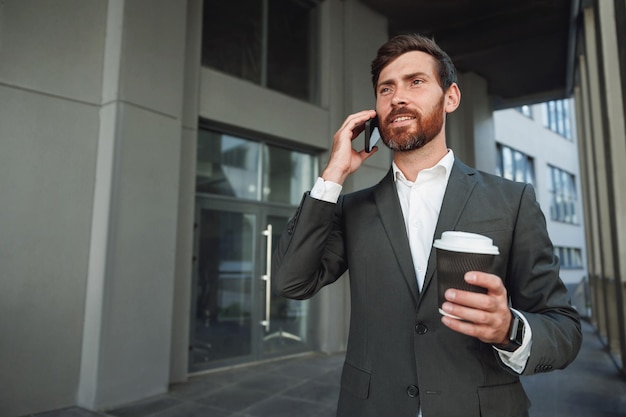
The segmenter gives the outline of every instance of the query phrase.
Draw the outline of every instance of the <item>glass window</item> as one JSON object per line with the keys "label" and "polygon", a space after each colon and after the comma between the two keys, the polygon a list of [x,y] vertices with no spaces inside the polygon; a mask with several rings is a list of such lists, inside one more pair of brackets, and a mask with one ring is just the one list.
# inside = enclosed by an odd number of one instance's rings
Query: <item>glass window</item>
{"label": "glass window", "polygon": [[303,192],[311,187],[312,181],[317,171],[317,159],[312,155],[269,145],[267,148],[267,166],[264,193],[264,200],[271,202],[284,203],[292,205],[298,205],[302,197]]}
{"label": "glass window", "polygon": [[557,118],[556,105],[554,101],[548,103],[549,126],[550,129],[556,132],[558,131],[557,126]]}
{"label": "glass window", "polygon": [[199,130],[197,157],[197,170],[196,191],[200,193],[216,194],[235,197],[243,199],[259,200],[260,192],[259,184],[260,154],[260,144],[251,141],[207,130]]}
{"label": "glass window", "polygon": [[569,104],[567,100],[557,100],[544,103],[543,102],[542,111],[544,118],[544,126],[564,137],[570,140],[572,139],[571,122]]}
{"label": "glass window", "polygon": [[318,157],[311,153],[290,149],[234,136],[208,129],[200,129],[198,136],[196,190],[199,193],[213,194],[251,200],[298,205],[304,192],[311,188],[318,171]]}
{"label": "glass window", "polygon": [[558,247],[558,246],[554,248],[555,255],[559,258],[560,262],[561,269],[583,269],[582,256],[582,252],[580,248],[564,247]]}
{"label": "glass window", "polygon": [[236,1],[204,1],[202,51],[202,64],[241,78],[257,83],[261,83],[261,70],[263,39],[262,17],[263,13],[263,3],[258,0],[240,0]]}
{"label": "glass window", "polygon": [[267,87],[304,100],[313,101],[316,91],[316,69],[314,65],[317,61],[317,42],[316,37],[317,13],[310,2],[279,0],[269,0],[269,22],[267,50]]}
{"label": "glass window", "polygon": [[535,185],[535,178],[534,161],[530,156],[527,165],[525,182],[531,184]]}
{"label": "glass window", "polygon": [[317,102],[317,77],[319,21],[318,13],[319,5],[317,0],[241,0],[237,1],[204,1],[202,53],[202,64],[218,70],[309,102]]}
{"label": "glass window", "polygon": [[512,149],[507,146],[502,147],[502,152],[503,168],[504,178],[513,180],[513,162]]}
{"label": "glass window", "polygon": [[523,153],[501,144],[497,142],[497,162],[496,175],[515,181],[528,183],[534,185],[535,183],[534,160],[533,158]]}
{"label": "glass window", "polygon": [[516,106],[516,110],[527,117],[532,118],[532,114],[530,106],[526,105],[521,106],[517,107]]}
{"label": "glass window", "polygon": [[563,136],[569,139],[572,139],[571,125],[571,121],[569,115],[570,114],[569,103],[567,100],[563,100],[565,101],[562,101],[563,105],[564,125],[564,127]]}
{"label": "glass window", "polygon": [[550,188],[551,198],[550,211],[552,220],[575,224],[578,223],[576,208],[575,210],[577,198],[574,175],[554,167],[548,166],[548,180]]}

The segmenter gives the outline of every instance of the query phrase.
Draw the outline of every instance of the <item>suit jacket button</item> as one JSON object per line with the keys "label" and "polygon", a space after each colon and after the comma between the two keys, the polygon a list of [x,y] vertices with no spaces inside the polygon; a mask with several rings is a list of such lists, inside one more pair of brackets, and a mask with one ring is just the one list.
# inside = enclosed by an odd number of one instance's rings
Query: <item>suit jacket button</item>
{"label": "suit jacket button", "polygon": [[407,395],[412,398],[416,398],[418,396],[419,390],[416,385],[409,385],[411,386],[407,387]]}
{"label": "suit jacket button", "polygon": [[415,327],[415,332],[419,335],[423,335],[427,333],[428,332],[428,328],[425,324],[421,323],[418,323]]}

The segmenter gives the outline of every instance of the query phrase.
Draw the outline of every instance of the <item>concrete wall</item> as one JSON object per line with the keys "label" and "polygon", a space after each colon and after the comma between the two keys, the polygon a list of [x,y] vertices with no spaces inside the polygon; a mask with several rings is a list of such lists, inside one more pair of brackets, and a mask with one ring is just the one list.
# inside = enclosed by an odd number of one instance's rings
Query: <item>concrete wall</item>
{"label": "concrete wall", "polygon": [[474,73],[458,74],[459,87],[461,91],[461,99],[460,104],[456,111],[448,115],[446,124],[447,144],[455,153],[455,157],[467,164],[487,172],[492,172],[495,165],[495,145],[493,111],[490,98],[488,93],[486,80]]}
{"label": "concrete wall", "polygon": [[104,408],[166,391],[168,386],[175,262],[179,178],[183,104],[187,1],[118,0],[108,2],[101,122],[90,253],[82,369],[77,403],[88,408]]}
{"label": "concrete wall", "polygon": [[183,105],[187,1],[61,0],[53,2],[10,0],[0,3],[0,190],[4,194],[0,218],[1,244],[0,331],[4,335],[0,347],[0,413],[4,416],[20,415],[79,404],[91,408],[106,407],[167,390],[168,383],[176,239]]}
{"label": "concrete wall", "polygon": [[86,283],[98,140],[105,27],[107,3],[102,1],[68,0],[45,2],[33,0],[9,0],[0,3],[0,191],[3,196],[0,206],[0,380],[0,415],[9,416],[74,404],[79,379]]}

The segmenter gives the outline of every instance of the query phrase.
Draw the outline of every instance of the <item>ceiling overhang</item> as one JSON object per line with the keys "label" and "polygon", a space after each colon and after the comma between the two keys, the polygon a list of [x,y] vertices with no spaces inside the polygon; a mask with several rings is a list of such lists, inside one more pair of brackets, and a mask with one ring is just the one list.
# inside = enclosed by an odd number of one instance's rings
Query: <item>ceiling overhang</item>
{"label": "ceiling overhang", "polygon": [[567,97],[571,95],[573,82],[576,30],[576,20],[579,8],[579,0],[360,0],[365,4],[388,19],[389,35],[405,33],[420,33],[434,38],[437,42],[451,57],[460,72],[473,72],[487,80],[489,94],[493,97],[496,108],[501,108]]}

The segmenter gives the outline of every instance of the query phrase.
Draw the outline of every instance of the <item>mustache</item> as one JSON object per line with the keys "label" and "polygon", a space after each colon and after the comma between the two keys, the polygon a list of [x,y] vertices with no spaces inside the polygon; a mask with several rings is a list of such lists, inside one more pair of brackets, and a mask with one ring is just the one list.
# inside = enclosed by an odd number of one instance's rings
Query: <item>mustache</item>
{"label": "mustache", "polygon": [[401,116],[412,116],[419,120],[421,119],[421,113],[420,115],[417,111],[406,109],[401,108],[397,108],[393,110],[392,110],[386,118],[385,121],[387,125],[391,124],[396,117]]}

